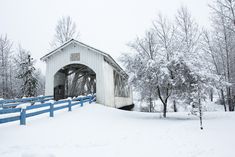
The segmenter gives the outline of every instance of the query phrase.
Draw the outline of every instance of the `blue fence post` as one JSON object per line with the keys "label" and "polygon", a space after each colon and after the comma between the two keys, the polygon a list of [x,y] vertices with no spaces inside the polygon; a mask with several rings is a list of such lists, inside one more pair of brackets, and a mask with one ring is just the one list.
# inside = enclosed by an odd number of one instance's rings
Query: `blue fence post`
{"label": "blue fence post", "polygon": [[26,109],[21,109],[20,116],[20,125],[25,125],[26,123]]}
{"label": "blue fence post", "polygon": [[41,104],[45,102],[44,101],[42,98],[40,101]]}
{"label": "blue fence post", "polygon": [[50,117],[54,117],[54,103],[51,102],[50,105]]}
{"label": "blue fence post", "polygon": [[2,109],[4,108],[4,104],[3,106],[4,102],[1,103]]}
{"label": "blue fence post", "polygon": [[68,105],[68,111],[72,111],[71,100],[69,100]]}
{"label": "blue fence post", "polygon": [[80,99],[81,107],[83,107],[83,98]]}
{"label": "blue fence post", "polygon": [[92,96],[89,96],[89,104],[93,103],[92,102]]}

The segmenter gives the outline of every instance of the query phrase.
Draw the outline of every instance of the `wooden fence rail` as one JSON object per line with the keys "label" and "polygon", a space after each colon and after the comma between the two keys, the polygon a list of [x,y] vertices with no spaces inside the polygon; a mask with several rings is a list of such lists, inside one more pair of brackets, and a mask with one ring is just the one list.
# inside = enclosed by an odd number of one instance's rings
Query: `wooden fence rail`
{"label": "wooden fence rail", "polygon": [[[35,105],[27,106],[23,106],[20,108],[14,108],[0,109],[0,116],[3,115],[7,115],[7,117],[5,118],[0,118],[0,124],[15,121],[20,121],[20,125],[26,125],[26,119],[29,117],[31,117],[45,113],[49,113],[49,117],[54,117],[54,111],[60,110],[63,109],[68,108],[68,111],[72,111],[72,106],[79,105],[82,107],[85,102],[89,102],[90,103],[95,101],[96,100],[95,96],[84,96],[86,97],[81,97],[73,99],[69,100],[71,99],[57,101],[45,103]],[[13,107],[15,107],[19,105],[23,103],[21,102],[30,102],[25,100],[23,101],[24,100],[16,102],[18,103]],[[17,115],[9,116],[10,114],[14,114],[12,113],[18,113]],[[37,99],[33,99],[35,100],[37,101]],[[30,111],[29,113],[26,111]],[[32,100],[32,99],[30,100],[31,102]],[[6,103],[6,102],[7,101],[3,102]],[[40,109],[42,110],[37,110]]]}
{"label": "wooden fence rail", "polygon": [[18,103],[27,103],[29,102],[33,104],[34,103],[38,102],[43,103],[45,102],[53,99],[53,96],[40,96],[38,97],[23,98],[21,99],[10,99],[0,100],[0,107],[4,108],[2,109],[7,108],[13,108],[17,106],[18,105],[20,104]]}

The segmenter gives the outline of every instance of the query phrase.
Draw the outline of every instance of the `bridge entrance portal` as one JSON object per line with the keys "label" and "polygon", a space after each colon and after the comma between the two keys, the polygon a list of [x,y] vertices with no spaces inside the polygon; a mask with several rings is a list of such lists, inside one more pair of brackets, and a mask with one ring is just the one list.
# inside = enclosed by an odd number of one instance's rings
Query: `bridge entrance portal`
{"label": "bridge entrance portal", "polygon": [[68,97],[76,97],[81,95],[85,95],[92,94],[96,93],[96,74],[92,69],[85,65],[81,64],[70,64],[60,69],[54,76],[54,96],[55,100],[64,99]]}

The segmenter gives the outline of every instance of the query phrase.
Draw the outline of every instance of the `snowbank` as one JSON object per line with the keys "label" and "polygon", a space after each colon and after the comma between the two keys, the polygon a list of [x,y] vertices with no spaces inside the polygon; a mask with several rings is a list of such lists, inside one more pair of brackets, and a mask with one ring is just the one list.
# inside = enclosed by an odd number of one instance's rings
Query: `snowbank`
{"label": "snowbank", "polygon": [[92,103],[93,104],[86,103],[83,107],[75,106],[70,113],[66,109],[60,112],[55,112],[55,118],[49,118],[48,114],[27,119],[27,126],[20,126],[18,122],[0,125],[0,156],[3,157],[67,157],[73,156],[92,157],[96,156],[109,157],[154,157],[158,156],[169,157],[231,157],[235,156],[235,152],[233,148],[235,144],[235,136],[233,136],[235,129],[235,113],[213,112],[208,112],[204,114],[204,130],[199,130],[199,122],[197,117],[189,115],[185,112],[179,113],[168,113],[168,118],[163,119],[159,113],[151,113],[129,112],[115,109]]}

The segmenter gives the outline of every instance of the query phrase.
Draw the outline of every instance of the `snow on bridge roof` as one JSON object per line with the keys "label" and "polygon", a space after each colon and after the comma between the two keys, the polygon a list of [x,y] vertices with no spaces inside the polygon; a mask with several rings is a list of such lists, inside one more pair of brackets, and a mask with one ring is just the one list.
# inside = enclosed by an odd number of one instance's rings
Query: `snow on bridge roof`
{"label": "snow on bridge roof", "polygon": [[105,61],[109,63],[111,65],[119,72],[125,77],[128,78],[128,75],[117,63],[109,54],[99,50],[95,48],[78,41],[74,39],[70,39],[70,40],[66,42],[57,48],[45,55],[41,58],[40,59],[40,60],[45,61],[51,56],[72,43],[75,43],[81,46],[85,47],[94,51],[102,55],[103,56],[104,56]]}

